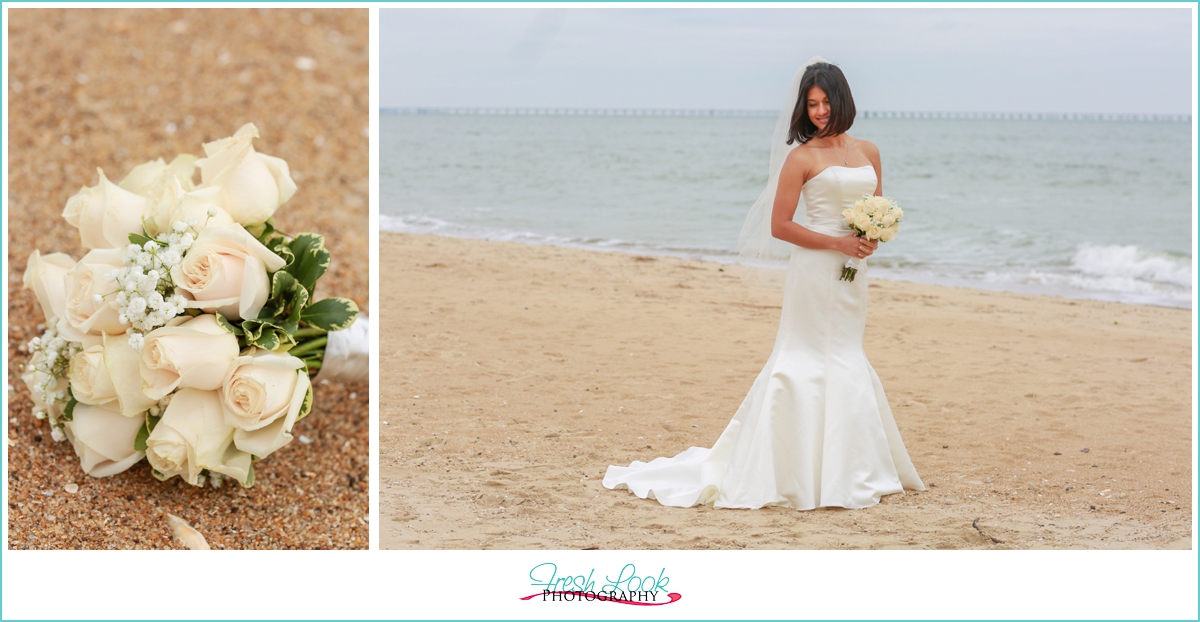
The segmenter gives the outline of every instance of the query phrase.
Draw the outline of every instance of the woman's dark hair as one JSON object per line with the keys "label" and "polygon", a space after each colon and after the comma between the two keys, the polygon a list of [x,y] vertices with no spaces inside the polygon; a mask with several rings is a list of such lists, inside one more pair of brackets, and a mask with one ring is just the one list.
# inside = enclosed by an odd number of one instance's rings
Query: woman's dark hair
{"label": "woman's dark hair", "polygon": [[[826,62],[817,62],[807,68],[800,82],[798,100],[792,116],[787,145],[798,141],[801,145],[816,137],[831,136],[846,132],[852,125],[856,115],[856,109],[848,82],[839,67]],[[814,86],[819,87],[827,94],[830,105],[830,119],[824,131],[818,134],[818,129],[807,114],[807,95]]]}

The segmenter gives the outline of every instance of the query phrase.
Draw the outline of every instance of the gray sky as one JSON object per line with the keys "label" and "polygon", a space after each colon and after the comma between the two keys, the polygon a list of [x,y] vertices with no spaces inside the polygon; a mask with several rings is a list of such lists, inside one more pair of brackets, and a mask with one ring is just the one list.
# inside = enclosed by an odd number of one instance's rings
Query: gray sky
{"label": "gray sky", "polygon": [[1188,114],[1192,107],[1192,15],[1190,9],[891,8],[513,9],[380,9],[380,100],[382,106],[464,106],[778,109],[796,68],[817,53],[842,67],[849,79],[859,110],[906,110]]}

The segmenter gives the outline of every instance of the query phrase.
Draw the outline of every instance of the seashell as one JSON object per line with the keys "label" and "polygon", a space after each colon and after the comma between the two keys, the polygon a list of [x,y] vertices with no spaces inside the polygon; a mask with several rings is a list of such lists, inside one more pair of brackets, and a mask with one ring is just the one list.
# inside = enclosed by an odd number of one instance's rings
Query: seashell
{"label": "seashell", "polygon": [[190,550],[210,550],[210,547],[203,535],[192,527],[183,519],[171,514],[167,514],[167,521],[177,539]]}

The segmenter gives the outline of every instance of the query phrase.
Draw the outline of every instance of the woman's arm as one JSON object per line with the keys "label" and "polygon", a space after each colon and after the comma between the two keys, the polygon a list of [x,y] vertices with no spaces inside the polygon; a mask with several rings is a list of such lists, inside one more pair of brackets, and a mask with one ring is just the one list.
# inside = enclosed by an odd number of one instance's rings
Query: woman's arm
{"label": "woman's arm", "polygon": [[772,212],[771,231],[773,237],[805,248],[821,250],[836,250],[851,257],[865,257],[871,254],[875,248],[870,242],[853,236],[839,237],[825,235],[806,228],[793,221],[803,185],[807,182],[810,166],[800,149],[793,149],[785,161],[779,180]]}
{"label": "woman's arm", "polygon": [[874,169],[877,180],[877,185],[874,196],[883,196],[882,185],[882,176],[880,155],[877,147],[869,141],[862,140],[860,149],[864,155],[866,155]]}

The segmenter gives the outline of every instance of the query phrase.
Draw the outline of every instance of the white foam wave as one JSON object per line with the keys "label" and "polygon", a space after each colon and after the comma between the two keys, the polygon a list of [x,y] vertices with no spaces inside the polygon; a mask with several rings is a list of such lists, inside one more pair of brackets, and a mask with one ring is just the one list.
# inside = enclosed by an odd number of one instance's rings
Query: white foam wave
{"label": "white foam wave", "polygon": [[1072,259],[1072,267],[1085,275],[1116,283],[1158,283],[1190,287],[1193,281],[1192,276],[1191,258],[1174,257],[1157,253],[1147,253],[1132,245],[1112,245],[1104,246],[1082,245]]}
{"label": "white foam wave", "polygon": [[1101,298],[1173,306],[1190,306],[1192,295],[1192,270],[1190,257],[1163,253],[1147,253],[1132,245],[1081,245],[1072,257],[1070,267],[1056,268],[1052,266],[1018,271],[989,271],[981,275],[983,281],[1000,285],[1033,286],[1070,295],[1096,296]]}

